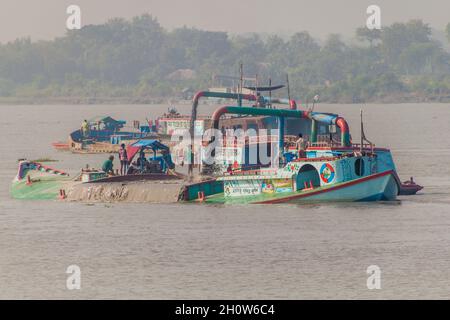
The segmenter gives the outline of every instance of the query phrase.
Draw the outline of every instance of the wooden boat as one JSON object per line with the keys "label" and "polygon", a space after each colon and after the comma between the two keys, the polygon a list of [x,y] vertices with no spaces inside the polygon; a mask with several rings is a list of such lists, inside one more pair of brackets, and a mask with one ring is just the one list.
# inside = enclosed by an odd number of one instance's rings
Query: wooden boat
{"label": "wooden boat", "polygon": [[140,125],[139,121],[134,121],[132,127],[126,127],[126,121],[116,120],[108,116],[103,117],[98,117],[88,120],[88,126],[89,130],[84,134],[81,129],[73,131],[69,136],[67,143],[61,142],[53,143],[53,147],[59,150],[69,150],[74,153],[113,153],[118,152],[121,143],[129,144],[136,141],[139,139],[144,138],[157,137],[156,133],[152,132],[149,125]]}
{"label": "wooden boat", "polygon": [[423,189],[423,186],[421,186],[417,184],[414,182],[412,177],[411,176],[410,180],[401,183],[400,188],[400,195],[413,195],[417,193],[419,191]]}
{"label": "wooden boat", "polygon": [[65,142],[56,142],[52,143],[52,145],[56,150],[61,151],[68,151],[70,150],[70,146],[69,143]]}

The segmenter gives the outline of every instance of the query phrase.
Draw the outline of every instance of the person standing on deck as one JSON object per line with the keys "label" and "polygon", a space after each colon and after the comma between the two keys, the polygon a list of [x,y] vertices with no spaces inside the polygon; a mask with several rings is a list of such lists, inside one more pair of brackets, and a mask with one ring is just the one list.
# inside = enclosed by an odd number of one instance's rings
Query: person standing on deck
{"label": "person standing on deck", "polygon": [[306,145],[305,141],[301,133],[300,133],[296,142],[296,144],[298,152],[298,156],[299,158],[303,158],[305,157],[305,153]]}
{"label": "person standing on deck", "polygon": [[89,129],[89,125],[87,121],[88,120],[84,120],[82,123],[81,127],[82,135],[84,138],[88,137]]}
{"label": "person standing on deck", "polygon": [[193,151],[189,146],[186,151],[187,152],[188,168],[188,175],[191,176],[193,175],[193,169],[195,164],[194,157],[195,155]]}
{"label": "person standing on deck", "polygon": [[127,152],[125,146],[126,145],[122,143],[120,148],[119,151],[119,158],[121,167],[120,168],[120,174],[122,175],[126,175],[128,170],[128,157]]}
{"label": "person standing on deck", "polygon": [[114,175],[113,164],[114,156],[111,155],[103,164],[102,166],[102,170],[109,175]]}

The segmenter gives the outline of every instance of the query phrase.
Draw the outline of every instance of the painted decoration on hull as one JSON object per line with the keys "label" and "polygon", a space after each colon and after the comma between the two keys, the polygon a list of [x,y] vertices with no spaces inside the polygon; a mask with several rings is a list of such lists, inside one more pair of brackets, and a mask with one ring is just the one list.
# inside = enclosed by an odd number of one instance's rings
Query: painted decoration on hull
{"label": "painted decoration on hull", "polygon": [[320,171],[320,176],[321,180],[325,183],[329,183],[333,181],[335,176],[335,170],[332,165],[328,163],[325,163],[321,166]]}
{"label": "painted decoration on hull", "polygon": [[255,180],[252,180],[248,181],[226,181],[224,185],[224,192],[225,196],[248,196],[257,195],[261,193],[261,181]]}
{"label": "painted decoration on hull", "polygon": [[229,180],[224,182],[224,194],[226,197],[245,196],[252,196],[262,194],[271,194],[291,192],[293,191],[291,179],[258,179],[254,180],[243,180],[233,181]]}
{"label": "painted decoration on hull", "polygon": [[292,187],[292,183],[290,179],[265,179],[262,184],[262,192],[265,193],[276,193],[291,192],[293,191]]}

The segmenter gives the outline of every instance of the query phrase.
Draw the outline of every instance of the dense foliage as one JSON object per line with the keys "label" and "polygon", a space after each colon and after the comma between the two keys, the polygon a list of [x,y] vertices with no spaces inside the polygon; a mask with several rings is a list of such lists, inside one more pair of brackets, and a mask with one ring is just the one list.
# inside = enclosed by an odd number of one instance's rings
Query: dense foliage
{"label": "dense foliage", "polygon": [[[211,75],[216,74],[237,75],[239,62],[243,62],[246,75],[256,75],[265,85],[270,77],[273,83],[283,83],[288,73],[294,97],[304,101],[319,93],[322,101],[337,102],[450,100],[450,54],[443,49],[442,44],[431,37],[431,28],[420,20],[413,20],[406,23],[397,23],[379,30],[357,29],[355,36],[357,41],[350,45],[342,41],[339,35],[331,34],[325,42],[319,43],[306,32],[299,32],[287,39],[274,35],[263,38],[258,35],[229,37],[225,32],[211,32],[188,28],[182,28],[167,32],[151,15],[143,15],[128,21],[121,19],[114,19],[103,25],[89,25],[77,31],[70,31],[63,37],[50,41],[31,42],[28,38],[0,45],[0,96],[41,98],[62,97],[84,97],[103,98],[126,97],[133,101],[144,101],[149,98],[179,96],[183,88],[202,89],[211,86]],[[450,42],[450,23],[446,30]]]}

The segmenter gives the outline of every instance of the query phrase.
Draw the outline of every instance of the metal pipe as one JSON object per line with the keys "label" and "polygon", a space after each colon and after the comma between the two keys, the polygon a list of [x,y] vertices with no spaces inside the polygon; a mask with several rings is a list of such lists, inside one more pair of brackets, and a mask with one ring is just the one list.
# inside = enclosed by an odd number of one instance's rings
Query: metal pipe
{"label": "metal pipe", "polygon": [[341,146],[350,146],[350,137],[349,128],[348,124],[344,118],[340,117],[338,117],[337,119],[336,117],[335,124],[340,128],[341,132]]}
{"label": "metal pipe", "polygon": [[360,110],[360,151],[362,154],[363,150],[364,137],[363,126],[363,112],[361,108]]}
{"label": "metal pipe", "polygon": [[311,119],[311,133],[310,142],[312,143],[316,143],[317,141],[317,121],[313,119]]}
{"label": "metal pipe", "polygon": [[231,114],[252,115],[271,116],[293,118],[307,118],[307,114],[303,111],[299,110],[279,109],[273,109],[257,108],[247,107],[229,106],[225,106],[218,109],[214,112],[212,116],[213,128],[218,130],[220,117],[225,114]]}
{"label": "metal pipe", "polygon": [[[195,122],[197,118],[197,113],[198,105],[200,98],[205,97],[212,97],[237,100],[240,105],[243,100],[256,101],[257,97],[254,95],[238,93],[228,93],[216,92],[204,91],[200,91],[195,94],[193,99],[193,103],[191,112],[190,127],[189,131],[191,138],[191,150],[190,155],[194,155],[194,138]],[[191,160],[188,167],[188,173],[190,176],[193,172],[193,164]]]}
{"label": "metal pipe", "polygon": [[[278,135],[279,141],[279,149],[278,151],[280,155],[282,155],[284,150],[284,136],[285,120],[284,116],[280,116],[278,117],[279,127],[279,137]],[[281,160],[281,157],[280,158]]]}

